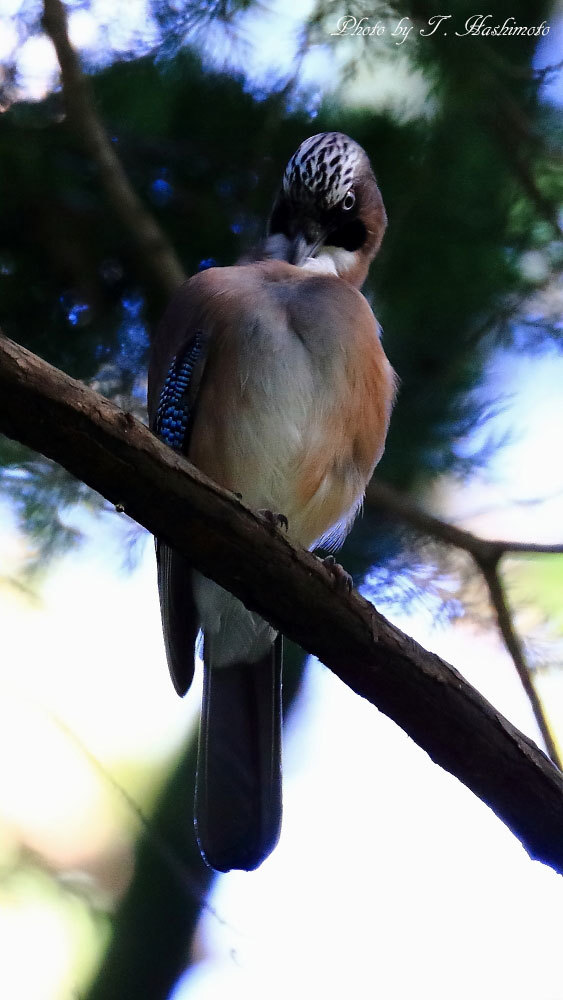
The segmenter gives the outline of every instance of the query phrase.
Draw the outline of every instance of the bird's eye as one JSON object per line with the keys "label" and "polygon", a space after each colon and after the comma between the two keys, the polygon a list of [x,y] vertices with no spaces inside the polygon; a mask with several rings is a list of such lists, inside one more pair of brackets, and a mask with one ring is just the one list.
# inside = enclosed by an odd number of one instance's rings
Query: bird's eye
{"label": "bird's eye", "polygon": [[345,196],[342,203],[342,207],[345,211],[349,211],[354,205],[356,200],[354,190],[350,189]]}

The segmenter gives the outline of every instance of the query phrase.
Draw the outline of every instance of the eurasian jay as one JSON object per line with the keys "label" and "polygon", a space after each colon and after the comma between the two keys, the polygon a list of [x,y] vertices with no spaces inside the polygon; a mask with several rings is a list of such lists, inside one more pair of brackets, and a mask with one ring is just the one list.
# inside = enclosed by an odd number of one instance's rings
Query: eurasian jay
{"label": "eurasian jay", "polygon": [[[249,507],[284,515],[292,541],[309,549],[321,544],[335,549],[345,537],[362,503],[365,488],[383,451],[395,389],[395,376],[381,346],[378,323],[360,290],[387,226],[384,205],[366,153],[357,143],[342,133],[328,132],[305,139],[288,162],[262,245],[234,266],[207,268],[186,281],[171,301],[155,338],[149,373],[149,413],[152,430],[223,487],[238,494]],[[279,837],[281,818],[281,635],[240,601],[190,567],[190,561],[157,539],[158,586],[168,667],[177,692],[183,696],[192,682],[197,634],[203,632],[204,688],[199,740],[195,809],[197,837],[203,857],[215,870],[255,869],[273,849]]]}

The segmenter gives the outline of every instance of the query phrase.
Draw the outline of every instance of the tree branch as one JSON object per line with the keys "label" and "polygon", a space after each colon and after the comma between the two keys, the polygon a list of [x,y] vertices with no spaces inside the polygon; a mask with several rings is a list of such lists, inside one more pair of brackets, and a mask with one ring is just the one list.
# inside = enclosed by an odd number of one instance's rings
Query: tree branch
{"label": "tree branch", "polygon": [[495,611],[499,631],[503,639],[531,705],[535,717],[549,754],[561,770],[561,759],[550,731],[548,722],[538,695],[533,684],[528,667],[526,663],[521,642],[515,629],[499,575],[497,560],[489,563],[483,563],[480,567],[486,581],[492,605]]}
{"label": "tree branch", "polygon": [[406,497],[384,483],[372,483],[368,489],[367,501],[396,519],[409,524],[419,532],[469,553],[473,558],[485,580],[501,637],[512,660],[529,701],[549,754],[558,767],[562,768],[561,758],[551,733],[541,701],[534,687],[524,655],[522,644],[515,630],[498,570],[499,561],[506,553],[563,553],[563,544],[543,544],[502,540],[488,540],[444,521],[424,511]]}
{"label": "tree branch", "polygon": [[563,554],[563,543],[547,544],[506,540],[487,540],[447,522],[425,511],[407,497],[388,485],[381,482],[373,481],[368,488],[365,501],[383,510],[390,516],[411,526],[421,533],[463,550],[472,555],[476,561],[498,560],[505,554],[511,553],[534,554]]}
{"label": "tree branch", "polygon": [[144,269],[148,269],[155,284],[164,298],[168,299],[186,277],[181,263],[155,220],[134,191],[120,161],[96,112],[93,93],[90,82],[81,71],[79,60],[69,41],[65,8],[60,0],[44,0],[43,24],[54,45],[60,66],[64,98],[69,120],[88,153],[97,165],[102,186],[109,205],[129,234]]}
{"label": "tree branch", "polygon": [[563,873],[563,776],[544,754],[497,711],[450,666],[394,627],[357,593],[346,597],[335,591],[331,574],[313,554],[296,549],[281,532],[269,530],[263,519],[174,453],[129,414],[7,339],[0,336],[0,426],[4,432],[53,459],[186,556],[197,569],[233,593],[332,669],[343,681],[400,725],[436,762],[456,776],[492,808],[522,842],[529,853]]}

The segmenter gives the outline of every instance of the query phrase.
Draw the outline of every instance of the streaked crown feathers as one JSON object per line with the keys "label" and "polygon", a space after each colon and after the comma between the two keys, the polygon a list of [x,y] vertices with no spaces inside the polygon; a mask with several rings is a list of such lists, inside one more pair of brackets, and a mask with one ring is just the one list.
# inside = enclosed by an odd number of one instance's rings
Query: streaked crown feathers
{"label": "streaked crown feathers", "polygon": [[325,202],[327,208],[331,208],[344,198],[354,181],[359,167],[367,162],[367,157],[361,146],[343,133],[335,132],[328,132],[315,135],[305,140],[290,159],[283,176],[283,189],[289,197],[304,199],[320,199]]}

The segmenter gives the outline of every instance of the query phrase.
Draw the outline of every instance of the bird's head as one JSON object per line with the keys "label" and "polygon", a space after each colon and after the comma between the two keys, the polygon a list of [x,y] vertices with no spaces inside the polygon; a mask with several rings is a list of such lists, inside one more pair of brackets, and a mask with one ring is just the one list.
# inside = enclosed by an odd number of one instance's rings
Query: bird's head
{"label": "bird's head", "polygon": [[380,246],[387,220],[382,198],[367,155],[360,145],[341,132],[327,132],[310,137],[301,144],[289,161],[284,173],[282,187],[274,205],[269,224],[269,238],[278,237],[281,254],[289,263],[327,273],[335,273],[359,288],[364,283],[371,262]]}

